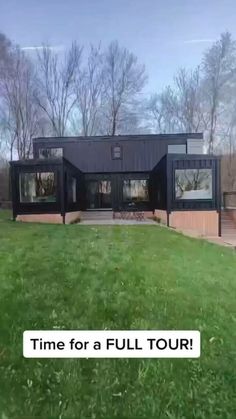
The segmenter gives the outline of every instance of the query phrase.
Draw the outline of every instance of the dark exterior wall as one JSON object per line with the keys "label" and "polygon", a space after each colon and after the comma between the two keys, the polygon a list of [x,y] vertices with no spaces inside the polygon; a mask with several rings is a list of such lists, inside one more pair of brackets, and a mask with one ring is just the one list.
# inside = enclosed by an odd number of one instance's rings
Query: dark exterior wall
{"label": "dark exterior wall", "polygon": [[154,205],[154,209],[166,209],[167,207],[167,159],[166,154],[155,167],[153,171],[152,171],[150,175],[151,179],[152,191],[152,201]]}
{"label": "dark exterior wall", "polygon": [[[220,161],[218,157],[206,155],[191,155],[169,154],[164,157],[156,166],[151,173],[150,176],[152,180],[152,192],[155,209],[161,209],[165,210],[169,213],[174,210],[176,211],[195,210],[215,210],[220,211],[221,203],[220,180]],[[212,169],[212,199],[179,200],[175,198],[175,169],[202,169]]]}
{"label": "dark exterior wall", "polygon": [[[110,180],[112,188],[112,208],[117,211],[124,205],[123,198],[123,179],[149,179],[149,193],[150,201],[146,203],[139,203],[143,210],[152,211],[156,209],[167,210],[168,214],[172,211],[198,210],[215,210],[220,211],[220,160],[216,157],[205,155],[193,155],[167,154],[169,144],[186,144],[188,138],[192,138],[190,134],[177,135],[164,135],[119,137],[79,139],[74,138],[52,139],[38,139],[34,141],[34,156],[38,156],[39,148],[63,147],[65,158],[55,159],[20,161],[11,163],[12,183],[13,211],[14,216],[20,214],[59,213],[64,216],[67,211],[86,210],[86,180]],[[209,200],[175,200],[174,169],[212,168],[213,181],[213,198]],[[54,171],[57,181],[57,198],[55,203],[19,203],[19,172],[30,172],[41,171]],[[71,175],[77,179],[77,203],[68,203],[68,180]],[[112,160],[111,149],[114,144],[122,145],[122,160]],[[191,134],[195,138],[202,138],[202,134]]]}
{"label": "dark exterior wall", "polygon": [[[63,159],[63,172],[64,180],[63,178],[64,186],[64,213],[68,212],[75,211],[79,210],[81,208],[84,197],[84,181],[83,174],[77,169],[69,162],[65,159]],[[68,197],[69,184],[71,176],[72,177],[76,179],[76,202],[69,202]]]}
{"label": "dark exterior wall", "polygon": [[[117,211],[121,209],[124,205],[123,200],[123,180],[128,179],[140,179],[144,180],[145,179],[150,180],[150,174],[145,172],[134,173],[133,171],[129,173],[105,173],[101,174],[97,173],[97,174],[94,173],[84,174],[83,180],[84,182],[84,190],[85,188],[86,181],[91,180],[111,180],[111,188],[112,194],[111,198],[112,202],[112,208]],[[141,205],[143,209],[148,210],[152,210],[153,205],[152,204],[152,196],[149,188],[149,193],[150,201]],[[83,199],[83,205],[79,208],[82,210],[86,210],[86,199]]]}
{"label": "dark exterior wall", "polygon": [[[13,209],[13,213],[14,219],[17,215],[26,214],[60,214],[64,217],[67,212],[82,210],[87,210],[86,193],[86,181],[93,180],[111,180],[111,191],[112,209],[117,210],[124,208],[123,193],[123,180],[128,179],[150,179],[150,175],[146,172],[134,173],[124,173],[84,174],[75,168],[69,162],[64,159],[58,160],[34,160],[14,162],[11,163],[12,179]],[[29,203],[25,202],[20,202],[19,183],[19,177],[20,173],[28,173],[41,172],[53,172],[56,180],[56,202],[46,202],[42,203],[38,202]],[[68,197],[68,184],[72,176],[76,179],[76,194],[77,198],[76,202],[69,202]],[[151,186],[149,190],[150,201],[137,203],[137,207],[144,210],[149,211],[154,208],[151,198]]]}
{"label": "dark exterior wall", "polygon": [[[88,137],[83,138],[79,137],[57,138],[39,138],[34,140],[33,148],[34,152],[34,157],[38,158],[40,148],[44,148],[63,147],[64,157],[84,173],[98,173],[139,172],[151,171],[161,159],[168,152],[168,145],[187,144],[187,138],[202,138],[202,134],[173,134],[167,135],[161,135],[120,136],[110,137]],[[112,159],[112,146],[119,145],[122,147],[122,158],[116,160]]]}

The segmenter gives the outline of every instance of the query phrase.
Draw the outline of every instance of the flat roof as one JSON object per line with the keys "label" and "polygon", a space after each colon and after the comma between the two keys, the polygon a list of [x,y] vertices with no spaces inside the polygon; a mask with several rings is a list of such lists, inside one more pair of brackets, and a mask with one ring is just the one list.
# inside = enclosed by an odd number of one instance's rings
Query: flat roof
{"label": "flat roof", "polygon": [[103,136],[57,136],[37,137],[32,140],[35,142],[50,141],[62,141],[66,140],[67,142],[90,141],[113,141],[117,142],[122,141],[134,141],[143,140],[148,141],[167,140],[171,140],[183,138],[186,139],[203,139],[203,133],[173,133],[171,134],[149,134],[127,135]]}

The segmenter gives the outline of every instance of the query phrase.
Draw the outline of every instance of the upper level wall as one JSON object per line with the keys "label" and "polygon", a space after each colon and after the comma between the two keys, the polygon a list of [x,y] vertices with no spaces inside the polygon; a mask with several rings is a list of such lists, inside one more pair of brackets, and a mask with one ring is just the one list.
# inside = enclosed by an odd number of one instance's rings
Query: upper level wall
{"label": "upper level wall", "polygon": [[[165,134],[161,135],[150,135],[103,137],[91,137],[83,138],[79,137],[57,138],[40,138],[34,140],[34,157],[39,158],[39,148],[48,148],[63,147],[63,156],[75,166],[85,173],[124,172],[148,172],[152,170],[156,164],[160,161],[162,157],[168,153],[168,145],[184,144],[187,148],[187,139],[194,138],[201,140],[202,134]],[[123,156],[119,159],[112,159],[112,148],[115,144],[121,146]]]}

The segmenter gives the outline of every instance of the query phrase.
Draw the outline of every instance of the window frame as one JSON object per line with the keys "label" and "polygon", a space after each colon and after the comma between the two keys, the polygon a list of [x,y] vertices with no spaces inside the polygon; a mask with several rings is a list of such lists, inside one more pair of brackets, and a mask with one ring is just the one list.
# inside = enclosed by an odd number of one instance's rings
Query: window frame
{"label": "window frame", "polygon": [[73,176],[72,177],[72,202],[73,204],[77,203],[77,178]]}
{"label": "window frame", "polygon": [[[38,205],[53,205],[57,203],[58,201],[58,187],[57,183],[58,181],[57,174],[54,170],[49,171],[43,170],[39,170],[37,171],[20,171],[18,177],[18,195],[19,205],[23,206],[26,205],[26,206],[31,205],[37,206]],[[53,174],[54,180],[54,190],[55,188],[54,195],[55,199],[50,201],[44,200],[40,201],[25,201],[21,199],[22,195],[21,188],[21,177],[24,176],[29,175],[33,175],[37,176],[39,174],[45,174],[43,173],[49,174]],[[34,181],[36,178],[35,176]]]}
{"label": "window frame", "polygon": [[[111,150],[111,156],[113,160],[122,160],[123,156],[123,150],[121,145],[119,144],[114,144],[116,145],[112,145]],[[115,149],[119,149],[119,156],[116,156],[117,151],[116,153]]]}
{"label": "window frame", "polygon": [[[214,192],[213,194],[214,188],[214,177],[213,168],[206,167],[205,169],[204,167],[198,168],[191,168],[187,167],[189,168],[184,168],[178,169],[180,168],[174,168],[173,173],[173,189],[174,201],[177,202],[200,202],[213,201],[214,197]],[[180,198],[176,196],[176,172],[179,171],[196,171],[194,170],[201,171],[210,171],[211,173],[211,197],[203,198],[205,197],[193,198]]]}

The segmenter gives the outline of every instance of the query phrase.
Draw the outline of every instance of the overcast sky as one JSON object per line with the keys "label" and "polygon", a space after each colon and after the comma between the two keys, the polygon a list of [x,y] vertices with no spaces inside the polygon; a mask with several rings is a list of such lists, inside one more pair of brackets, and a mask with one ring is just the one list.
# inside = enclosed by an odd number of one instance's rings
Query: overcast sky
{"label": "overcast sky", "polygon": [[[203,51],[211,45],[212,41],[218,38],[221,32],[229,30],[236,39],[236,0],[77,0],[0,0],[0,31],[4,33],[12,40],[24,47],[30,48],[39,45],[43,42],[48,42],[59,49],[68,47],[73,39],[86,46],[101,41],[103,45],[114,39],[118,39],[119,43],[125,46],[137,55],[140,61],[145,64],[149,77],[147,91],[155,91],[170,83],[174,73],[180,66],[193,67],[200,63]],[[34,53],[29,48],[29,53]]]}

